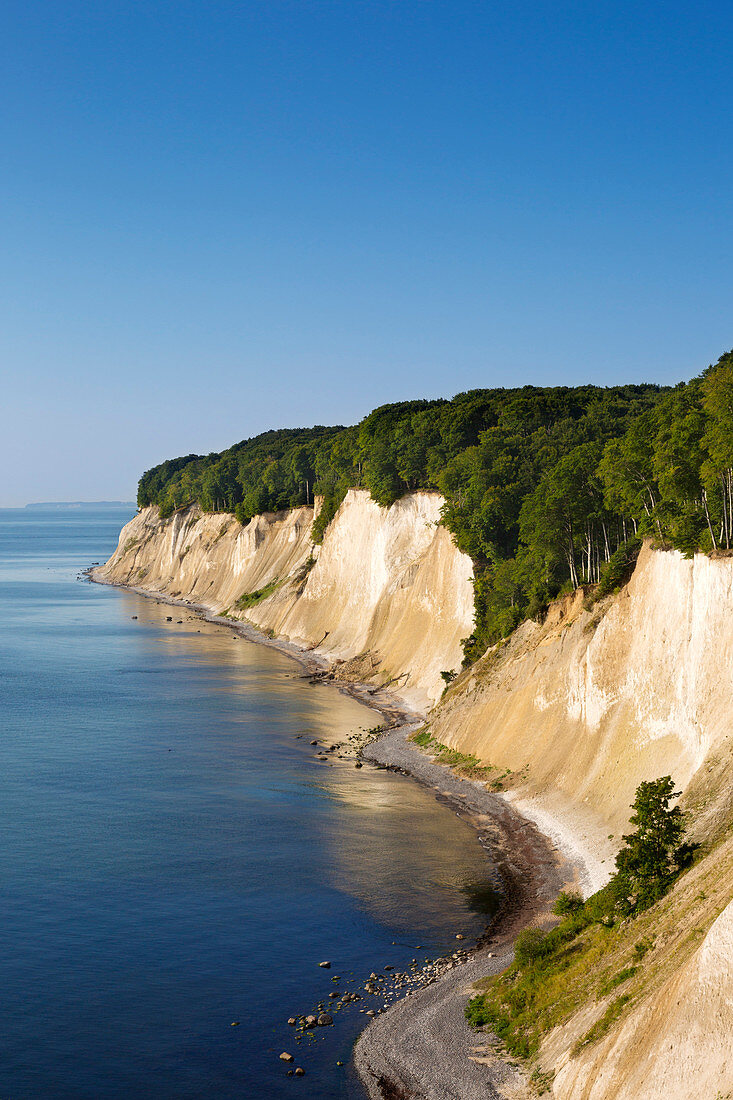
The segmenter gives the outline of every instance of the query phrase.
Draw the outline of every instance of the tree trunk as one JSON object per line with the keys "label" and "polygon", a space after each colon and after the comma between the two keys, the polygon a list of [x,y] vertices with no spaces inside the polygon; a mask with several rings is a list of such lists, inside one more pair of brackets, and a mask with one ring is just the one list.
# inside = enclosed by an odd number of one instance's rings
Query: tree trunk
{"label": "tree trunk", "polygon": [[710,518],[707,501],[707,492],[704,488],[702,491],[702,502],[705,513],[707,523],[713,546],[713,549],[717,549],[717,545]]}

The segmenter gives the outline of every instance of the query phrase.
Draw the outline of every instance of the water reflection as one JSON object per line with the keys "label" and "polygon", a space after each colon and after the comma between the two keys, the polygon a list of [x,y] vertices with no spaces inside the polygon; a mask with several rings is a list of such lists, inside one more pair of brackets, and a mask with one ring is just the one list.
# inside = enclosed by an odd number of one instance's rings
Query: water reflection
{"label": "water reflection", "polygon": [[401,776],[371,769],[359,779],[341,776],[324,786],[325,793],[342,807],[339,834],[328,838],[333,882],[338,888],[348,891],[375,919],[397,929],[423,928],[427,939],[454,925],[455,930],[477,935],[496,908],[497,897],[486,880],[488,869],[473,829],[456,817],[448,807],[436,805],[433,794]]}
{"label": "water reflection", "polygon": [[[331,976],[317,965],[326,956],[354,983],[386,961],[404,969],[420,942],[431,952],[447,949],[458,928],[470,935],[487,864],[471,831],[427,791],[401,776],[331,759],[319,763],[309,740],[341,740],[350,729],[374,726],[377,716],[330,688],[305,685],[298,666],[277,652],[240,641],[224,628],[203,624],[188,612],[116,590],[74,581],[79,565],[109,556],[125,516],[36,523],[21,516],[5,531],[0,513],[0,599],[7,628],[0,636],[3,735],[0,739],[0,879],[4,891],[0,965],[5,1013],[0,1045],[4,1092],[14,1100],[155,1097],[159,1100],[233,1100],[246,1096],[290,1100],[293,1086],[277,1056],[293,1040],[287,1017],[329,996]],[[336,1060],[346,1061],[364,1018],[355,1008],[336,1015],[328,1034],[302,1052],[308,1074],[296,1085],[300,1100],[344,1100],[347,1089]]]}
{"label": "water reflection", "polygon": [[[143,625],[158,627],[160,632],[140,634],[140,645],[149,660],[157,660],[162,652],[175,661],[186,663],[199,680],[210,670],[206,690],[247,698],[245,721],[249,726],[254,697],[267,693],[267,713],[263,713],[260,746],[279,754],[284,747],[289,759],[281,761],[287,775],[318,794],[329,812],[319,818],[317,830],[311,827],[307,843],[312,856],[314,844],[322,850],[321,866],[330,886],[351,896],[372,919],[401,932],[420,927],[426,940],[445,933],[447,927],[477,936],[497,906],[497,896],[488,881],[488,867],[474,830],[443,805],[436,805],[434,794],[401,775],[368,767],[357,772],[351,760],[339,761],[334,755],[325,762],[315,760],[316,749],[307,744],[310,737],[331,744],[344,741],[349,732],[378,724],[380,716],[330,686],[316,685],[303,690],[302,669],[291,659],[277,651],[246,642],[226,627],[199,620],[191,612],[123,593],[124,607]],[[293,728],[301,732],[301,740],[292,743]],[[236,713],[229,713],[229,722],[236,722]],[[163,670],[148,666],[148,674]],[[206,738],[219,735],[205,730]]]}

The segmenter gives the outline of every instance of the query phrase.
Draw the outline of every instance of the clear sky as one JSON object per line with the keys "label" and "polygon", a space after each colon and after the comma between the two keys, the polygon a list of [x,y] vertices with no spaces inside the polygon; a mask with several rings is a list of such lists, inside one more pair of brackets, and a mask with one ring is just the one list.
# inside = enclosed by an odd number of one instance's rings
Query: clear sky
{"label": "clear sky", "polygon": [[732,236],[733,5],[703,2],[475,2],[428,0],[237,0],[5,0],[0,19],[0,276],[0,354],[3,406],[0,505],[32,500],[133,498],[138,473],[168,456],[216,450],[270,427],[354,422],[377,404],[411,397],[447,395],[481,385],[672,382],[693,376],[733,345]]}

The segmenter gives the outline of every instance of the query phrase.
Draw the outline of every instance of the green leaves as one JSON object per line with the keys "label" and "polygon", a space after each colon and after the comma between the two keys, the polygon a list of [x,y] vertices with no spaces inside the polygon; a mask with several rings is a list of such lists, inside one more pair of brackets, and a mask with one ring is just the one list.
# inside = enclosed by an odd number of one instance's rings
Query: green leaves
{"label": "green leaves", "polygon": [[637,827],[634,833],[623,836],[624,844],[616,859],[617,872],[614,881],[614,891],[622,911],[637,911],[648,907],[665,894],[679,873],[691,860],[693,846],[682,843],[685,826],[684,817],[679,806],[670,807],[670,803],[679,796],[670,777],[666,776],[653,781],[642,782],[637,790],[630,822]]}
{"label": "green leaves", "polygon": [[686,554],[733,546],[733,353],[728,353],[696,380],[667,391],[654,386],[482,389],[456,395],[452,400],[421,400],[381,405],[354,427],[322,427],[269,431],[219,453],[170,459],[142,475],[138,503],[159,505],[163,517],[196,500],[209,511],[233,511],[243,523],[261,511],[276,511],[324,499],[312,536],[319,542],[350,487],[364,487],[379,504],[388,506],[408,490],[437,488],[445,497],[443,519],[459,548],[473,560],[476,622],[465,648],[466,661],[473,660],[528,617],[540,619],[549,601],[567,588],[594,584],[601,595],[625,580],[640,538],[649,536]]}

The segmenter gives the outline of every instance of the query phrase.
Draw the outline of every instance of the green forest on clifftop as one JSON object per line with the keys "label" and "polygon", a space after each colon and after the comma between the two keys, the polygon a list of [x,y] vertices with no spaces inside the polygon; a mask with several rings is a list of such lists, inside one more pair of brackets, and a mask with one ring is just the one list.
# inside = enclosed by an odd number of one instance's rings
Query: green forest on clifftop
{"label": "green forest on clifftop", "polygon": [[163,518],[196,501],[205,511],[233,512],[242,524],[258,513],[313,503],[316,494],[325,501],[313,531],[318,541],[350,487],[364,487],[378,503],[388,506],[409,490],[438,490],[446,499],[442,517],[460,549],[474,560],[476,628],[464,648],[469,662],[528,616],[535,617],[564,589],[600,582],[601,591],[610,590],[624,578],[644,535],[685,552],[729,549],[733,538],[733,355],[731,351],[693,380],[670,389],[650,385],[558,387],[472,390],[448,400],[418,400],[380,406],[357,425],[269,431],[217,453],[171,459],[145,472],[139,482],[138,505],[158,505]]}

